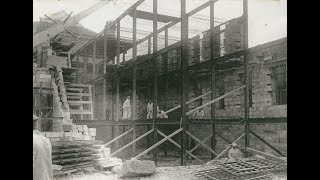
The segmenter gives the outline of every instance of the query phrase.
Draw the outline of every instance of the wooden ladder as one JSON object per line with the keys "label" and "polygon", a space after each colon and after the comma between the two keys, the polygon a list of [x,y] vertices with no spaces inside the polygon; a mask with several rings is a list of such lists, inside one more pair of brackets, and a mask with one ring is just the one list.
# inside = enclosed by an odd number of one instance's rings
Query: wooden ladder
{"label": "wooden ladder", "polygon": [[94,119],[93,107],[92,94],[92,85],[80,84],[75,84],[71,83],[66,85],[66,92],[68,104],[70,105],[70,114],[72,117],[76,117],[76,119],[83,120],[90,120]]}

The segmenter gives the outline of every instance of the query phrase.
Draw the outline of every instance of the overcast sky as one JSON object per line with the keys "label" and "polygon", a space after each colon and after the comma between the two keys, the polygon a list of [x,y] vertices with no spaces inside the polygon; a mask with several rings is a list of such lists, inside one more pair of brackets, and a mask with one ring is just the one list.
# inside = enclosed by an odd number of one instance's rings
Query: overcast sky
{"label": "overcast sky", "polygon": [[[287,0],[248,0],[249,4],[249,47],[275,40],[287,36]],[[33,21],[37,21],[46,14],[51,15],[49,14],[64,10],[69,14],[72,10],[74,15],[98,2],[100,0],[33,0]],[[80,23],[87,28],[96,32],[100,32],[105,25],[106,21],[114,20],[128,8],[138,0],[113,0],[103,7],[81,21]],[[240,16],[242,13],[242,0],[220,0],[215,7],[215,16],[217,21],[222,21],[231,19]],[[158,13],[174,16],[179,16],[180,12],[180,0],[158,0]],[[201,29],[200,24],[205,28],[209,27],[207,23],[199,23],[195,25],[198,21],[201,21],[201,17],[209,17],[209,8],[206,9],[198,13],[195,18],[191,19],[190,20],[189,28],[196,28]],[[187,12],[207,1],[208,0],[187,0]],[[152,11],[152,0],[146,0],[139,9],[148,11]],[[140,25],[137,30],[143,30],[152,31],[152,26],[148,27]]]}

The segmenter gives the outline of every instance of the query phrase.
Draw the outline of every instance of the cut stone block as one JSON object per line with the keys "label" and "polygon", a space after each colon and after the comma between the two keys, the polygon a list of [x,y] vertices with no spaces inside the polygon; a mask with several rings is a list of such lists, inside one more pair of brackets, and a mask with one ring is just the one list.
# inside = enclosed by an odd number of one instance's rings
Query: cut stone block
{"label": "cut stone block", "polygon": [[155,173],[156,171],[156,167],[154,161],[146,160],[143,161],[139,160],[128,160],[123,163],[120,173],[119,174],[119,178],[130,177],[149,176]]}
{"label": "cut stone block", "polygon": [[67,124],[63,125],[63,128],[64,132],[70,132],[72,129],[72,125],[68,125]]}
{"label": "cut stone block", "polygon": [[89,128],[88,131],[90,136],[96,136],[96,128]]}
{"label": "cut stone block", "polygon": [[46,132],[46,137],[50,138],[53,137],[53,138],[56,137],[63,137],[64,135],[64,133],[62,132]]}

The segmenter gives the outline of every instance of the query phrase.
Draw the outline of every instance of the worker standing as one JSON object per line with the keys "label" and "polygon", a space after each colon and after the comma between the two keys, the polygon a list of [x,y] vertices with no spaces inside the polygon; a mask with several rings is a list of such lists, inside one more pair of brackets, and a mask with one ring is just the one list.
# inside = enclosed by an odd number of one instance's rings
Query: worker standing
{"label": "worker standing", "polygon": [[197,119],[203,119],[204,115],[204,113],[203,109],[199,109],[193,113],[193,117]]}
{"label": "worker standing", "polygon": [[231,145],[231,149],[230,149],[228,154],[228,158],[231,160],[241,159],[242,157],[242,153],[238,147],[236,143],[232,143]]}
{"label": "worker standing", "polygon": [[130,100],[130,96],[127,96],[127,97],[124,103],[123,104],[123,117],[121,118],[126,119],[127,119],[131,117],[131,113]]}
{"label": "worker standing", "polygon": [[164,111],[159,109],[159,106],[157,106],[157,114],[158,118],[168,118],[168,117],[164,112]]}
{"label": "worker standing", "polygon": [[39,128],[40,121],[38,117],[34,115],[33,116],[33,180],[50,180],[53,178],[52,161],[52,147],[49,139],[45,137],[40,133]]}
{"label": "worker standing", "polygon": [[147,105],[147,119],[152,119],[153,115],[152,117],[153,111],[153,104],[150,100]]}

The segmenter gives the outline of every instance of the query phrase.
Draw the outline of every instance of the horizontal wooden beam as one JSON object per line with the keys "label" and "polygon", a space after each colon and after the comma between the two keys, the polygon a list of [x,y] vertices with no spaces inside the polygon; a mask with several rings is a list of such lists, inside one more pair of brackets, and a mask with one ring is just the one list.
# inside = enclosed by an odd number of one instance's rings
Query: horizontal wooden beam
{"label": "horizontal wooden beam", "polygon": [[84,90],[81,88],[66,88],[66,90],[75,91],[83,92],[82,91]]}
{"label": "horizontal wooden beam", "polygon": [[69,87],[78,87],[85,88],[89,88],[90,85],[84,84],[75,84],[72,83],[67,85]]}
{"label": "horizontal wooden beam", "polygon": [[[154,19],[153,13],[145,11],[137,10],[136,11],[136,18],[141,19],[143,19],[153,21]],[[180,19],[181,18],[165,15],[161,14],[157,14],[157,22],[161,22],[166,23],[173,21],[179,21]],[[133,13],[131,12],[128,14],[132,17],[133,17]]]}
{"label": "horizontal wooden beam", "polygon": [[92,111],[78,110],[70,110],[70,114],[93,114],[93,112]]}
{"label": "horizontal wooden beam", "polygon": [[92,101],[68,101],[68,104],[92,104]]}
{"label": "horizontal wooden beam", "polygon": [[67,95],[74,96],[79,96],[77,95],[82,96],[90,97],[93,95],[89,93],[68,93],[70,92],[66,93]]}

